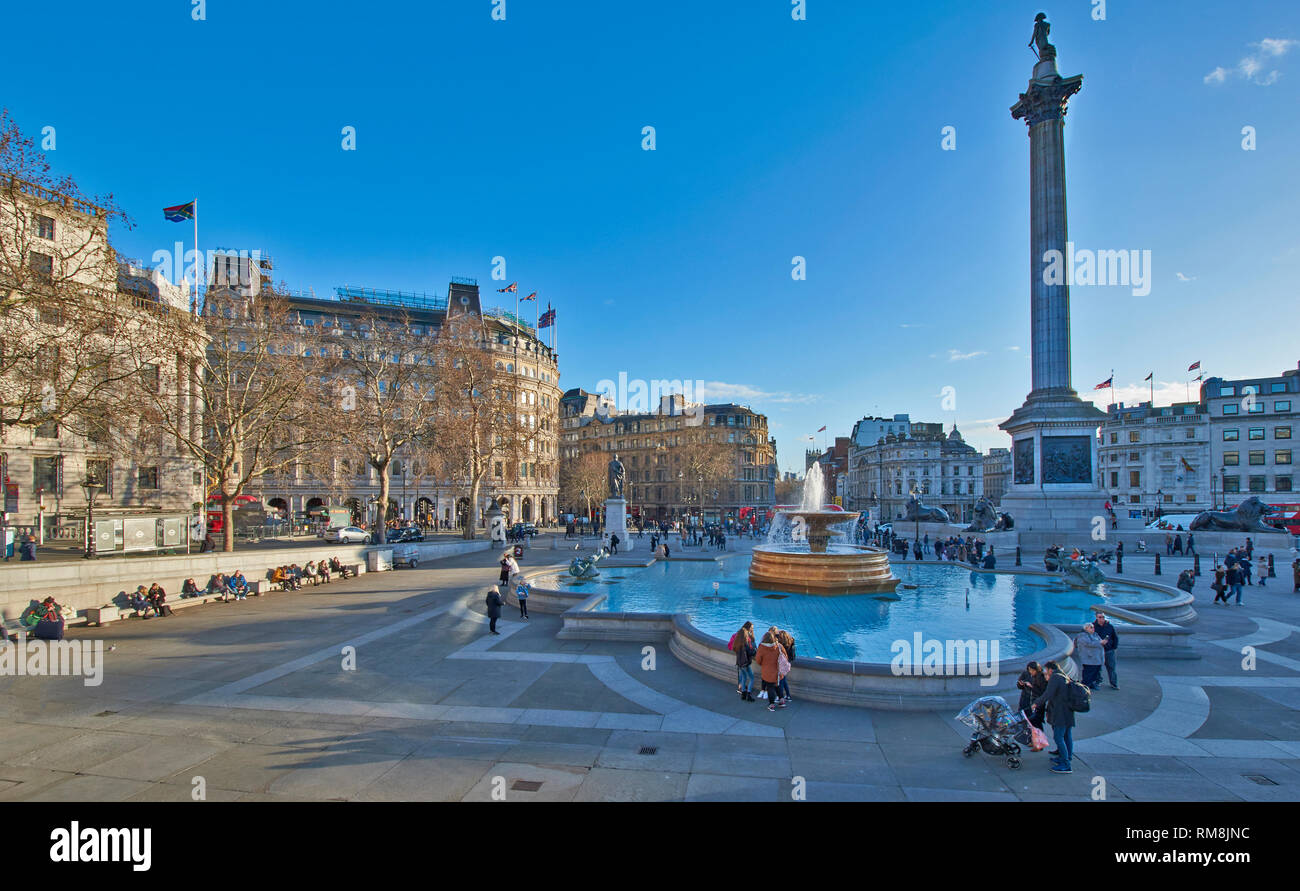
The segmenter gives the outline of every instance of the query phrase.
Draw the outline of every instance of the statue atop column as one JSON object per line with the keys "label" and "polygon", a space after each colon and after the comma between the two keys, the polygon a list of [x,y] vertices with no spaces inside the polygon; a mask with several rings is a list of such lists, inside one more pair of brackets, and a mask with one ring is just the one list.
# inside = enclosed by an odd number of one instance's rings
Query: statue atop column
{"label": "statue atop column", "polygon": [[624,466],[615,453],[608,466],[608,485],[610,498],[623,498],[626,473]]}
{"label": "statue atop column", "polygon": [[1034,51],[1039,61],[1056,58],[1056,49],[1048,40],[1051,25],[1046,20],[1046,14],[1040,12],[1035,19],[1034,30],[1029,45]]}

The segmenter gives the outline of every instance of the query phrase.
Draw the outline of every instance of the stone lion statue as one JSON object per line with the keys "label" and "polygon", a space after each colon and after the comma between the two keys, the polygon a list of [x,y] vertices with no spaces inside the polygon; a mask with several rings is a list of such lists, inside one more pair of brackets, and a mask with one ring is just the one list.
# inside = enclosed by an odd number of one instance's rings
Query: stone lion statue
{"label": "stone lion statue", "polygon": [[974,519],[972,523],[965,531],[972,532],[990,532],[1007,530],[1013,528],[1014,522],[1010,515],[1001,513],[989,498],[982,496],[974,504]]}
{"label": "stone lion statue", "polygon": [[907,514],[904,521],[911,522],[926,522],[948,524],[950,519],[946,511],[941,508],[925,507],[917,496],[913,495],[909,499],[907,506]]}
{"label": "stone lion statue", "polygon": [[1262,523],[1262,517],[1276,512],[1276,508],[1263,502],[1255,495],[1244,500],[1234,511],[1202,511],[1189,524],[1189,531],[1202,531],[1277,532],[1276,528]]}

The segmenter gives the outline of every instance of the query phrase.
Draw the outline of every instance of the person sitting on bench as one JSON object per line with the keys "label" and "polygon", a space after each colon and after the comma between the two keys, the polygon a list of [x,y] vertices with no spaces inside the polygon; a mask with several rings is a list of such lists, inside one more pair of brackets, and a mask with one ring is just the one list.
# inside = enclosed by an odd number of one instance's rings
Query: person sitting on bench
{"label": "person sitting on bench", "polygon": [[134,617],[148,617],[149,603],[145,587],[141,584],[134,593],[130,596],[129,601],[130,605],[134,611]]}
{"label": "person sitting on bench", "polygon": [[156,615],[160,617],[173,615],[171,607],[166,604],[166,594],[162,586],[155,582],[150,587],[147,598]]}
{"label": "person sitting on bench", "polygon": [[182,598],[198,597],[200,593],[193,578],[185,579],[181,595]]}

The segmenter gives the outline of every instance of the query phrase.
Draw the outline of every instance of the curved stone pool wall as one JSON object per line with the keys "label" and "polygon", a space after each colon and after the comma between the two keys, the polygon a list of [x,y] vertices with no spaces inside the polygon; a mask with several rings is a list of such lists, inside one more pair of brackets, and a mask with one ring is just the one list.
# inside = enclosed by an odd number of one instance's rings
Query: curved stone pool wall
{"label": "curved stone pool wall", "polygon": [[[1076,678],[1079,668],[1072,658],[1073,636],[1082,626],[1035,622],[1028,627],[1042,644],[1032,655],[998,661],[993,683],[978,675],[950,675],[896,674],[890,663],[845,661],[799,657],[789,679],[793,696],[820,702],[905,711],[958,709],[980,696],[998,694],[1015,696],[1015,684],[1027,661],[1055,661]],[[725,642],[696,628],[684,613],[602,612],[595,609],[607,598],[607,593],[575,593],[532,587],[529,609],[561,614],[564,624],[557,636],[562,639],[609,640],[646,643],[667,641],[670,651],[685,664],[731,685],[736,679],[734,655]],[[1149,613],[1181,616],[1184,622],[1196,618],[1191,595],[1162,585],[1128,580],[1124,583],[1170,594],[1169,603],[1127,605],[1102,604],[1099,608],[1126,623],[1121,632],[1125,657],[1196,658],[1190,646],[1191,631]],[[1056,578],[1055,574],[1022,569],[1002,572]],[[554,574],[552,569],[529,574],[529,578]]]}

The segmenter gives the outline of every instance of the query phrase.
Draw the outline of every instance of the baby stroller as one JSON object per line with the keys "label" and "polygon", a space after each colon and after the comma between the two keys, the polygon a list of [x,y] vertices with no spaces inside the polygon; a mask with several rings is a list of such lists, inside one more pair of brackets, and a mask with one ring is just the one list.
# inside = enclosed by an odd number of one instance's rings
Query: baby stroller
{"label": "baby stroller", "polygon": [[987,754],[1006,758],[1006,766],[1011,769],[1019,769],[1021,746],[1030,744],[1030,726],[1021,713],[1012,709],[1001,696],[984,696],[970,703],[957,716],[958,720],[972,728],[971,740],[962,751],[967,758],[981,749]]}

